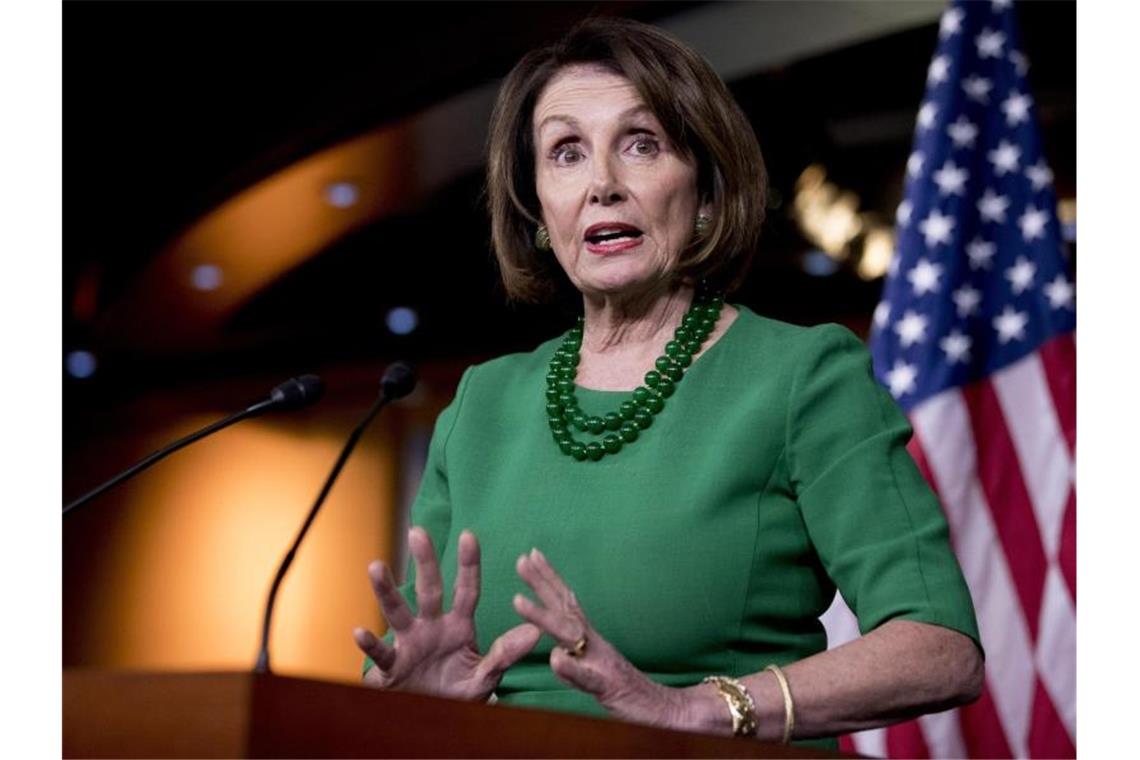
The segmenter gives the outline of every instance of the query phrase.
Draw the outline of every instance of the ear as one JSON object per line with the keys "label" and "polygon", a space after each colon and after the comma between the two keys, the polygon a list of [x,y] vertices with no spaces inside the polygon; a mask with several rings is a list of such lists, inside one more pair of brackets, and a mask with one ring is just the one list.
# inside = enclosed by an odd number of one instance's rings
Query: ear
{"label": "ear", "polygon": [[713,204],[710,200],[706,200],[698,207],[698,215],[703,215],[712,218],[713,214]]}

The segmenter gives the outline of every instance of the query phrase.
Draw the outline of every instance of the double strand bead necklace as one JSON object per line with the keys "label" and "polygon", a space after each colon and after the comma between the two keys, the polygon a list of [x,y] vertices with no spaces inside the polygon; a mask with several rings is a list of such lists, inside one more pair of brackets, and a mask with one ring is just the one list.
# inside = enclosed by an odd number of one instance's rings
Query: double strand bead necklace
{"label": "double strand bead necklace", "polygon": [[[656,359],[655,368],[646,373],[643,384],[634,390],[632,400],[623,401],[618,409],[599,416],[584,414],[578,403],[575,384],[583,334],[583,318],[579,317],[576,326],[570,329],[550,362],[546,390],[546,410],[553,439],[562,453],[579,461],[597,461],[621,451],[623,447],[636,441],[642,431],[650,427],[655,416],[660,413],[693,360],[717,324],[724,301],[723,296],[702,291],[696,296],[661,356]],[[596,440],[582,441],[575,438],[573,431],[589,434]]]}

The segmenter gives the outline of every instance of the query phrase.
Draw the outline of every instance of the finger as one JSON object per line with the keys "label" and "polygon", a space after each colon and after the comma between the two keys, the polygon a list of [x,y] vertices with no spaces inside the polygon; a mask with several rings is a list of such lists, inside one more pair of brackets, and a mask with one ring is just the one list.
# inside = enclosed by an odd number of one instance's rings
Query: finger
{"label": "finger", "polygon": [[441,615],[442,601],[442,581],[435,550],[430,537],[423,528],[415,527],[409,531],[409,546],[415,562],[416,572],[415,587],[419,612],[423,616],[433,618]]}
{"label": "finger", "polygon": [[480,675],[485,679],[497,681],[504,672],[534,648],[542,635],[542,631],[533,624],[524,623],[509,630],[495,640],[480,663],[479,668]]}
{"label": "finger", "polygon": [[570,655],[560,647],[555,647],[552,651],[550,657],[551,669],[560,680],[573,687],[592,694],[602,694],[604,686],[601,675],[581,660]]}
{"label": "finger", "polygon": [[535,557],[535,549],[530,553],[521,555],[516,563],[516,570],[521,579],[532,589],[540,602],[548,608],[554,610],[566,610],[566,594],[564,589],[560,589],[551,583],[546,575],[540,569]]}
{"label": "finger", "polygon": [[413,624],[414,618],[396,584],[389,569],[383,562],[375,561],[369,565],[368,572],[374,593],[380,603],[383,614],[389,625],[398,633],[408,628]]}
{"label": "finger", "polygon": [[568,617],[564,614],[538,605],[521,594],[516,594],[513,600],[513,605],[517,613],[527,621],[537,626],[565,646],[570,646],[586,633],[581,622]]}
{"label": "finger", "polygon": [[373,661],[382,671],[390,669],[396,660],[396,653],[394,649],[386,644],[369,631],[360,627],[353,629],[353,637],[358,648],[370,657]]}
{"label": "finger", "polygon": [[458,567],[455,582],[452,610],[465,617],[473,617],[479,599],[481,578],[480,549],[474,534],[465,529],[460,535],[458,545]]}

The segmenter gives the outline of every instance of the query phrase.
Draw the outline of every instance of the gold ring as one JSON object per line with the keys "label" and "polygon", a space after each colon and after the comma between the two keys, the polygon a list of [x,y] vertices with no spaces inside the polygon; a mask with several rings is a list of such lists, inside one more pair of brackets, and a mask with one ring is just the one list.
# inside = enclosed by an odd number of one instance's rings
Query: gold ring
{"label": "gold ring", "polygon": [[580,658],[586,653],[588,644],[587,636],[584,634],[577,639],[571,647],[564,647],[566,650],[568,655],[575,658]]}

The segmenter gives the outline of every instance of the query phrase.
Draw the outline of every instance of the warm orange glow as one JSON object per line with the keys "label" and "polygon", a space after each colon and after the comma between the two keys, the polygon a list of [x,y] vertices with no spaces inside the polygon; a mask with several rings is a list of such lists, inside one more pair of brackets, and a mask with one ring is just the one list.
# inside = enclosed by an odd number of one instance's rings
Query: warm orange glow
{"label": "warm orange glow", "polygon": [[[258,644],[264,600],[277,565],[295,535],[343,443],[343,430],[314,432],[269,420],[249,422],[216,435],[208,444],[189,447],[161,464],[161,470],[134,481],[108,553],[93,563],[101,568],[90,592],[101,596],[83,623],[90,634],[83,660],[101,667],[156,669],[244,669],[252,666]],[[390,514],[395,464],[388,444],[375,435],[362,441],[326,502],[283,585],[275,607],[272,649],[274,671],[339,680],[358,679],[361,658],[350,639],[353,625],[380,626],[380,617],[364,571],[371,558],[391,556]],[[155,433],[154,440],[171,440],[214,418],[201,417]]]}

